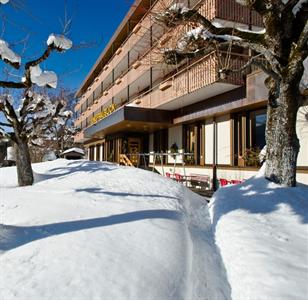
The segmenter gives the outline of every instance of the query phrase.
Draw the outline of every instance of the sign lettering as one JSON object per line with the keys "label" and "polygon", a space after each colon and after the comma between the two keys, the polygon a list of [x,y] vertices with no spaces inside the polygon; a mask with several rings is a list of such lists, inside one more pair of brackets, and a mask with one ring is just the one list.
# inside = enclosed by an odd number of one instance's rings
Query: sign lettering
{"label": "sign lettering", "polygon": [[116,106],[114,103],[112,104],[108,107],[106,108],[101,112],[97,114],[92,117],[91,122],[92,125],[103,119],[109,115],[116,110]]}

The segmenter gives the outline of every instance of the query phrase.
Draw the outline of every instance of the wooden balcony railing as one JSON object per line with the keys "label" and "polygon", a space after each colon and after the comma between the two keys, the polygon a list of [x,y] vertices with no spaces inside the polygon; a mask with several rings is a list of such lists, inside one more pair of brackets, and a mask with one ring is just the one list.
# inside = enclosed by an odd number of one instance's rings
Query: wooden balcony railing
{"label": "wooden balcony railing", "polygon": [[[167,79],[165,81],[144,94],[138,96],[134,101],[138,98],[141,107],[148,108],[155,108],[172,100],[196,91],[204,87],[209,86],[214,83],[226,83],[238,86],[246,84],[245,83],[240,73],[235,73],[229,76],[225,79],[219,79],[218,73],[222,66],[220,64],[221,59],[218,59],[217,52],[213,52],[199,60]],[[248,57],[246,56],[235,54],[230,55],[230,64],[233,69],[238,69],[247,61]],[[167,82],[168,88],[163,88]]]}
{"label": "wooden balcony railing", "polygon": [[[219,18],[241,23],[249,24],[258,26],[262,26],[262,22],[260,16],[239,4],[234,0],[209,0],[205,1],[195,0],[190,0],[189,3],[191,7],[199,7],[200,12],[209,19]],[[153,5],[149,13],[145,14],[138,24],[140,24],[140,29],[136,35],[133,31],[130,34],[120,47],[122,50],[120,54],[114,54],[110,59],[108,63],[113,68],[103,69],[99,76],[99,82],[94,80],[93,85],[91,90],[85,93],[85,97],[78,102],[76,109],[79,109],[84,102],[90,97],[91,98],[92,89],[97,88],[98,84],[105,79],[114,67],[124,58],[128,51],[136,45],[143,35],[146,34],[151,26],[151,11],[159,11],[171,4],[173,0],[158,0]],[[112,87],[113,83],[105,87],[103,91]],[[124,76],[129,70],[125,70],[120,76]],[[147,55],[150,50],[149,48],[142,56]],[[134,64],[133,60],[130,64]],[[97,95],[95,98],[101,97]]]}

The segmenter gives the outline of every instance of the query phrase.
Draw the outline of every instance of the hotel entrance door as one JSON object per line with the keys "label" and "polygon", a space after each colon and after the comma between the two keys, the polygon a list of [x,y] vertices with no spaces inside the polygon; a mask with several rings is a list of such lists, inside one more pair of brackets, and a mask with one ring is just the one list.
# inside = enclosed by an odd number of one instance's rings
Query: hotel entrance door
{"label": "hotel entrance door", "polygon": [[138,161],[139,157],[137,154],[139,154],[141,151],[141,139],[139,138],[128,138],[128,148],[129,158],[131,162],[132,162],[134,166],[136,166],[138,165]]}

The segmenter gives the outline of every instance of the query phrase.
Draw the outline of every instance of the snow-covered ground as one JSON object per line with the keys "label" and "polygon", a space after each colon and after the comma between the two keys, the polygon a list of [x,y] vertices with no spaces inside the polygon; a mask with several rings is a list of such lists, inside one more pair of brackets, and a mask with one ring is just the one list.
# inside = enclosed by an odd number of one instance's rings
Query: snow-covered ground
{"label": "snow-covered ground", "polygon": [[34,165],[36,183],[31,187],[16,188],[16,168],[0,168],[0,198],[1,202],[0,237],[0,300],[31,299],[131,300],[222,300],[226,299],[245,300],[307,299],[308,265],[308,190],[306,186],[291,189],[280,187],[270,183],[260,176],[247,180],[244,184],[222,188],[216,193],[208,208],[205,200],[169,179],[147,171],[105,163],[82,161],[58,160]]}
{"label": "snow-covered ground", "polygon": [[57,160],[57,161],[35,164],[36,182],[32,187],[17,188],[15,168],[0,169],[1,224],[0,233],[0,299],[50,299],[59,300],[63,299],[136,300],[153,299],[157,300],[206,299],[228,299],[231,293],[222,262],[214,242],[206,201],[171,180],[150,172],[111,164],[94,162]]}
{"label": "snow-covered ground", "polygon": [[278,300],[301,300],[308,299],[308,186],[301,185],[296,188],[281,187],[267,181],[262,175],[262,169],[259,174],[240,185],[228,186],[219,190],[211,201],[210,206],[210,212],[217,244],[220,249],[227,273],[228,279],[232,289],[232,299],[251,300],[259,299]]}

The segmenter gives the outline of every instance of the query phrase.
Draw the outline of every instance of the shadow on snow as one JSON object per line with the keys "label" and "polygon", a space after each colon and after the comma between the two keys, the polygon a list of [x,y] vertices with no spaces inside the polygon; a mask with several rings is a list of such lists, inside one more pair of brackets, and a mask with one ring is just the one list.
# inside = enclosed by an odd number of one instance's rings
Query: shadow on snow
{"label": "shadow on snow", "polygon": [[247,180],[243,185],[236,185],[223,188],[217,192],[215,198],[218,197],[219,201],[214,205],[213,220],[213,229],[215,230],[218,222],[221,217],[233,211],[239,210],[243,210],[253,214],[268,214],[273,212],[286,205],[292,210],[295,216],[297,216],[302,223],[308,223],[308,187],[303,184],[299,184],[297,188],[283,187],[271,187],[271,183],[264,178],[254,178]]}
{"label": "shadow on snow", "polygon": [[179,212],[170,210],[160,209],[162,210],[147,210],[131,212],[105,217],[90,219],[72,221],[36,226],[12,226],[0,225],[0,251],[7,251],[38,240],[58,235],[84,230],[101,227],[149,219],[158,219],[179,220],[183,217]]}
{"label": "shadow on snow", "polygon": [[126,192],[118,192],[106,191],[101,188],[97,188],[93,187],[95,188],[87,188],[79,189],[75,189],[75,192],[81,192],[99,194],[111,196],[130,197],[142,197],[142,198],[146,197],[155,198],[159,198],[172,199],[179,200],[179,198],[174,196],[159,194],[141,194]]}
{"label": "shadow on snow", "polygon": [[48,170],[48,174],[42,174],[34,172],[35,182],[36,183],[47,180],[76,173],[79,172],[89,173],[93,173],[103,171],[111,171],[118,168],[114,165],[115,164],[104,162],[105,163],[94,161],[73,161],[69,163],[64,167],[61,167],[55,168]]}

